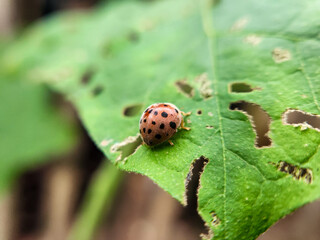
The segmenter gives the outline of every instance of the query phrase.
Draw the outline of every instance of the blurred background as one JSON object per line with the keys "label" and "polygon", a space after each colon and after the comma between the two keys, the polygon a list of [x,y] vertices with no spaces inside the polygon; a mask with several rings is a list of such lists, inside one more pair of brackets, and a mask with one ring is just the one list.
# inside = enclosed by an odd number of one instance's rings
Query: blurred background
{"label": "blurred background", "polygon": [[[81,124],[73,107],[60,96],[51,92],[52,104],[76,126],[77,136],[77,142],[71,151],[58,156],[51,155],[39,165],[32,166],[20,173],[8,191],[1,194],[0,199],[0,240],[10,240],[71,239],[72,232],[77,226],[86,227],[86,219],[91,220],[89,215],[84,214],[84,219],[78,220],[79,212],[86,211],[83,204],[89,197],[94,198],[95,190],[89,189],[90,183],[96,181],[102,168],[106,168],[112,174],[111,166],[105,166],[108,161],[90,139]],[[206,229],[196,211],[196,199],[190,199],[189,206],[184,207],[150,180],[143,176],[131,173],[117,173],[117,177],[113,183],[114,189],[107,193],[106,199],[110,199],[105,203],[93,203],[100,205],[102,210],[98,219],[94,219],[94,226],[88,220],[88,226],[94,233],[92,239],[100,240],[198,240],[200,233],[206,233]],[[13,37],[15,33],[27,29],[29,25],[59,11],[72,10],[87,10],[100,3],[97,0],[0,0],[0,30],[1,38],[6,39]],[[281,220],[260,237],[259,240],[314,239],[320,239],[320,202],[316,202],[303,207],[292,214]]]}

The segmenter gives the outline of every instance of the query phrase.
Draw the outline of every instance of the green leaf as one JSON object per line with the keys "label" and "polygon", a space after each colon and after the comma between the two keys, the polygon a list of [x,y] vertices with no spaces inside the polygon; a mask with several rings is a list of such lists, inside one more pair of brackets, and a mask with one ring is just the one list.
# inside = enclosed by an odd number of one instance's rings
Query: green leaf
{"label": "green leaf", "polygon": [[14,179],[25,169],[36,166],[55,157],[69,150],[75,144],[75,130],[71,123],[62,117],[61,113],[53,105],[53,99],[48,89],[43,86],[33,84],[20,81],[1,79],[0,84],[0,157],[0,193],[7,189]]}
{"label": "green leaf", "polygon": [[[185,0],[176,0],[144,4],[132,2],[108,5],[87,14],[64,14],[36,27],[14,44],[5,56],[12,72],[22,68],[30,79],[47,82],[58,91],[64,93],[75,104],[85,125],[95,142],[119,168],[147,175],[175,198],[185,204],[185,186],[191,176],[190,171],[196,159],[209,159],[200,178],[200,187],[198,191],[198,211],[214,234],[214,239],[254,239],[276,221],[304,204],[319,198],[320,188],[319,172],[320,162],[319,146],[320,142],[319,127],[310,128],[312,124],[284,123],[282,119],[287,109],[300,109],[317,123],[320,115],[319,99],[319,25],[317,21],[320,9],[319,1],[280,0],[275,2],[255,0],[234,1],[230,0],[196,2]],[[145,107],[156,102],[172,102],[185,112],[191,111],[192,115],[186,119],[191,131],[180,131],[173,137],[174,147],[166,143],[154,148],[139,145],[134,139],[137,134],[140,115],[136,110],[140,105]],[[263,128],[257,140],[250,119]],[[254,115],[255,110],[268,117],[260,120]],[[254,116],[248,118],[243,111]]]}

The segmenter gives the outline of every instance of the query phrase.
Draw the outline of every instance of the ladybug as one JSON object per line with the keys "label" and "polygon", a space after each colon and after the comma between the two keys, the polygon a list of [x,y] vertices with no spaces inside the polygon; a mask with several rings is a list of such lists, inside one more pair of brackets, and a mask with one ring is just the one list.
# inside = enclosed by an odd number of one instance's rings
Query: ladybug
{"label": "ladybug", "polygon": [[143,140],[143,142],[149,146],[154,146],[167,141],[172,145],[174,145],[169,139],[177,132],[178,128],[189,130],[191,129],[184,126],[183,116],[187,116],[192,113],[185,113],[181,111],[174,105],[170,103],[156,103],[149,106],[143,113],[140,119],[140,124],[139,126],[140,130],[140,134]]}

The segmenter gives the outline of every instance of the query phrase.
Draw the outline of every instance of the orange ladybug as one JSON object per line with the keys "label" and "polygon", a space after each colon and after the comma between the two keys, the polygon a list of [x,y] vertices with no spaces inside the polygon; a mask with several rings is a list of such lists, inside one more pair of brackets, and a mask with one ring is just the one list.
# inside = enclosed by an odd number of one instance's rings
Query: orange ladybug
{"label": "orange ladybug", "polygon": [[174,104],[168,103],[156,103],[149,106],[143,113],[140,119],[140,123],[139,127],[141,136],[143,140],[143,142],[149,146],[154,146],[167,141],[172,145],[173,144],[169,139],[177,132],[178,128],[189,130],[191,129],[186,127],[185,128],[182,114],[185,116],[192,114],[190,113],[185,113],[179,110]]}

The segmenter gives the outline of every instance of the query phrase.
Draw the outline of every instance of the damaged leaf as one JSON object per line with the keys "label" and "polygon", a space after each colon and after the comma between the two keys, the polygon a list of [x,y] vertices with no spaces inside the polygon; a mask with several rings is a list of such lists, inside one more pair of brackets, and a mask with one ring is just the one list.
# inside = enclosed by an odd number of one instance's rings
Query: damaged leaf
{"label": "damaged leaf", "polygon": [[[111,7],[101,8],[86,14],[64,14],[34,28],[4,52],[2,66],[9,66],[10,72],[19,69],[28,80],[46,82],[56,90],[64,94],[74,103],[87,130],[109,159],[121,169],[147,175],[180,202],[184,201],[186,180],[194,160],[204,155],[208,161],[199,179],[198,198],[198,211],[210,229],[205,238],[245,240],[256,238],[279,219],[303,205],[320,197],[320,150],[320,132],[310,127],[303,131],[291,124],[283,124],[282,115],[287,109],[295,109],[313,116],[319,116],[319,79],[320,51],[318,18],[320,7],[319,1],[280,0],[276,1],[257,0],[237,1],[228,0],[216,1],[216,5],[209,1],[180,0],[170,1],[162,0],[146,4],[132,1],[114,3]],[[115,144],[124,143],[129,136],[137,136],[140,116],[134,108],[124,111],[139,102],[142,109],[155,102],[171,102],[185,112],[192,111],[186,122],[191,131],[179,131],[173,136],[174,147],[166,143],[153,148],[142,145],[133,141],[114,149]],[[269,142],[261,148],[255,147],[256,130],[246,115],[228,108],[233,103],[251,103],[261,108],[270,118],[264,126],[269,126],[261,133]],[[287,171],[278,170],[276,166],[280,161],[296,168],[297,177],[306,168],[312,175],[312,181],[299,181]],[[96,73],[88,78],[86,74],[93,65]],[[138,41],[128,38],[133,31],[138,35]],[[118,158],[127,160],[117,162]],[[236,87],[233,83],[242,83]]]}

